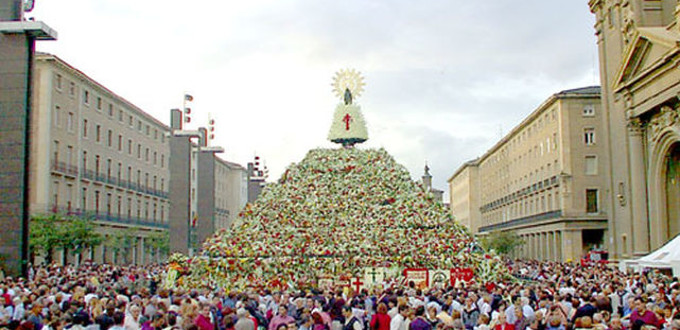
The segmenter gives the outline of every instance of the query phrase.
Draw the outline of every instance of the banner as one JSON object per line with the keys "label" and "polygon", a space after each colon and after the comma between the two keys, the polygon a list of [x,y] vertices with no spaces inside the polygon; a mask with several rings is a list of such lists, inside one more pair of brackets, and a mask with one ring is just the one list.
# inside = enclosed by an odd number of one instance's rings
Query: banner
{"label": "banner", "polygon": [[464,268],[459,267],[451,269],[451,285],[455,285],[456,281],[460,281],[469,282],[473,279],[474,275],[473,269],[469,268]]}
{"label": "banner", "polygon": [[437,270],[433,270],[429,271],[429,286],[435,288],[445,288],[449,286],[451,282],[450,280],[451,274],[451,270],[446,270],[441,269]]}
{"label": "banner", "polygon": [[428,270],[423,268],[412,268],[410,269],[405,269],[403,274],[406,280],[407,286],[409,282],[413,282],[416,288],[425,289],[429,287],[429,281]]}
{"label": "banner", "polygon": [[363,279],[365,287],[372,287],[375,285],[380,285],[384,282],[386,274],[387,269],[382,267],[366,267],[365,270]]}

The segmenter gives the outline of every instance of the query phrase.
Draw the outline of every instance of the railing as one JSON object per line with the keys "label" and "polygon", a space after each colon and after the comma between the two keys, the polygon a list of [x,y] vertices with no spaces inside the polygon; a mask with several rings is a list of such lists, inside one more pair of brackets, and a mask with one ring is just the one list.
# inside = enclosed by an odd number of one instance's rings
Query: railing
{"label": "railing", "polygon": [[[142,185],[102,173],[97,173],[93,170],[83,169],[85,170],[80,170],[81,178],[92,181],[96,181],[110,185],[132,190],[143,193],[166,199],[168,198],[168,192],[160,190],[147,186]],[[51,161],[51,171],[65,175],[77,177],[80,169],[76,166],[57,161]]]}
{"label": "railing", "polygon": [[481,212],[485,212],[491,210],[499,206],[502,206],[508,203],[512,203],[516,200],[540,190],[547,189],[558,185],[559,184],[557,175],[525,187],[505,196],[484,205],[480,207]]}
{"label": "railing", "polygon": [[521,225],[529,224],[540,221],[545,220],[558,218],[562,216],[562,210],[556,210],[525,217],[516,219],[506,222],[499,223],[485,226],[479,228],[479,232],[484,232],[513,227]]}
{"label": "railing", "polygon": [[78,172],[78,167],[70,164],[66,164],[65,162],[57,161],[52,160],[51,165],[51,171],[74,177],[77,176]]}
{"label": "railing", "polygon": [[48,209],[48,213],[55,214],[60,214],[70,216],[75,216],[102,222],[122,224],[160,228],[167,228],[170,226],[166,223],[156,222],[151,220],[132,217],[117,216],[110,214],[106,214],[106,212],[86,211],[75,209],[65,206],[45,205]]}

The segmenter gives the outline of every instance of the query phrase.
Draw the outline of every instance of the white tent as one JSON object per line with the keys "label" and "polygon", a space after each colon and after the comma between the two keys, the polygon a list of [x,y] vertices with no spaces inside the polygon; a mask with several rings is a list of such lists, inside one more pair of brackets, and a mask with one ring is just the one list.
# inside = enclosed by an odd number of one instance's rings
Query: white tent
{"label": "white tent", "polygon": [[662,268],[671,269],[674,276],[680,276],[680,235],[678,235],[660,248],[649,254],[638,259],[633,259],[623,260],[620,264],[620,268],[623,272],[627,268],[632,268],[639,271],[645,268]]}

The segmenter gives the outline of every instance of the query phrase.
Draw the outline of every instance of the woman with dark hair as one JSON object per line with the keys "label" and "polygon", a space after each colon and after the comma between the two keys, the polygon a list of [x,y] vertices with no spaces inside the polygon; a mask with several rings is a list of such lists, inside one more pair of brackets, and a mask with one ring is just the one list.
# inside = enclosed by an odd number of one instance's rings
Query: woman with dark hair
{"label": "woman with dark hair", "polygon": [[370,330],[390,330],[390,326],[391,318],[387,313],[388,311],[387,306],[383,303],[379,303],[377,307],[376,314],[374,314],[370,322]]}
{"label": "woman with dark hair", "polygon": [[415,310],[415,318],[410,322],[409,329],[412,330],[432,330],[432,326],[431,325],[424,317],[425,311],[425,307],[423,306],[418,306]]}

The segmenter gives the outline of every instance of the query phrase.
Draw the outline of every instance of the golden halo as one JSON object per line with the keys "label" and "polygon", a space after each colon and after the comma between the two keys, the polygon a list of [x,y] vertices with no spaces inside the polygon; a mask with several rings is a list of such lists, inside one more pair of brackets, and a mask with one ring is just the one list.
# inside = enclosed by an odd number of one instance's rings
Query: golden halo
{"label": "golden halo", "polygon": [[344,98],[345,90],[349,89],[353,99],[357,99],[361,94],[364,90],[365,82],[364,84],[363,78],[360,73],[354,69],[342,69],[337,72],[333,78],[333,91],[341,100]]}

